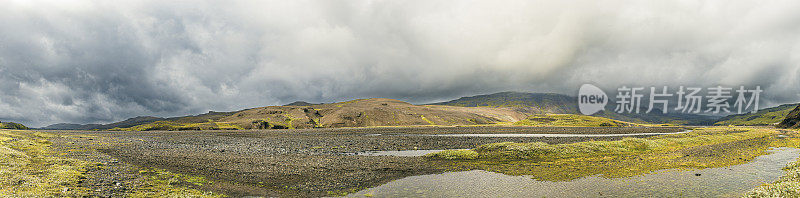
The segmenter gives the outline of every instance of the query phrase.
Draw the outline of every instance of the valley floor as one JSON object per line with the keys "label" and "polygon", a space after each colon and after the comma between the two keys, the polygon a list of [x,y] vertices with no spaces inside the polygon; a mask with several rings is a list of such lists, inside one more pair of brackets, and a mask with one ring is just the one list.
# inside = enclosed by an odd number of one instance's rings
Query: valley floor
{"label": "valley floor", "polygon": [[[567,134],[606,134],[679,132],[686,129],[674,127],[653,128],[565,127],[381,127],[367,128],[288,130],[205,131],[104,132],[90,131],[51,131],[37,132],[45,135],[31,136],[49,149],[47,156],[76,161],[74,165],[77,172],[74,180],[67,180],[55,191],[47,191],[54,196],[68,195],[109,196],[131,196],[146,197],[191,195],[206,196],[329,196],[344,195],[409,176],[438,173],[456,170],[479,169],[512,174],[537,174],[528,170],[517,170],[494,164],[508,159],[497,159],[492,163],[482,163],[484,159],[470,160],[445,160],[422,157],[375,156],[352,155],[360,152],[375,151],[470,149],[493,143],[510,142],[544,142],[550,144],[566,144],[580,142],[622,140],[622,136],[596,137],[476,137],[464,136],[430,136],[436,134],[488,134],[492,133]],[[678,148],[651,153],[628,153],[617,157],[636,164],[637,156],[648,156],[654,159],[678,153],[687,157],[685,161],[670,159],[671,164],[680,167],[682,163],[692,165],[693,160],[708,164],[711,156],[732,157],[731,148],[767,147],[773,145],[763,138],[773,138],[786,133],[771,129],[718,129],[719,135],[740,133],[744,130],[769,130],[768,135],[723,142],[713,142],[685,148]],[[741,149],[734,149],[746,153],[744,158],[725,162],[729,164],[742,163],[764,153]],[[1,131],[11,137],[3,142],[18,141],[27,137],[12,134],[28,134],[32,131]],[[577,173],[596,174],[585,167],[577,167],[586,171]],[[604,160],[579,156],[594,163]],[[0,186],[5,189],[16,187],[14,183]],[[24,150],[10,145],[9,149]],[[538,178],[548,179],[548,174]]]}

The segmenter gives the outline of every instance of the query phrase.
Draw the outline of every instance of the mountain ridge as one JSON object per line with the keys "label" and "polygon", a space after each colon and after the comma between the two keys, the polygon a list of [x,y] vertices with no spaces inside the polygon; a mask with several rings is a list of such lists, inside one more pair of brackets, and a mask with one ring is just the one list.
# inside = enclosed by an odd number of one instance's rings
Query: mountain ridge
{"label": "mountain ridge", "polygon": [[[122,130],[136,126],[151,124],[151,128],[173,128],[189,130],[198,129],[249,129],[284,128],[352,127],[418,125],[465,125],[520,121],[532,115],[543,114],[579,114],[577,107],[577,98],[563,94],[551,93],[533,93],[508,91],[495,93],[461,97],[453,100],[428,104],[414,105],[404,101],[382,98],[359,99],[334,103],[316,104],[299,101],[280,106],[272,106],[258,107],[229,112],[209,112],[204,114],[166,118],[147,116],[141,116],[114,123],[81,125],[69,124],[57,124],[42,128],[47,129],[107,130],[111,129]],[[626,122],[689,125],[710,125],[716,122],[716,118],[704,115],[684,114],[667,114],[655,113],[625,114],[604,110],[592,116],[607,118]]]}

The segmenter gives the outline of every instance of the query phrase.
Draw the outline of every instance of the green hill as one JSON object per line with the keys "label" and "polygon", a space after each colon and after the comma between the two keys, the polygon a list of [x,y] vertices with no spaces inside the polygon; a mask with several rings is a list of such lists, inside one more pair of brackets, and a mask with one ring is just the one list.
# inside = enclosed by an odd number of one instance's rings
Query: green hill
{"label": "green hill", "polygon": [[773,125],[779,123],[784,120],[791,110],[798,106],[798,104],[786,104],[770,108],[762,109],[754,113],[739,114],[727,116],[720,119],[713,125],[728,125],[751,126],[758,126]]}
{"label": "green hill", "polygon": [[29,128],[21,124],[12,122],[0,122],[0,129],[14,129],[25,130],[29,129]]}
{"label": "green hill", "polygon": [[526,118],[528,114],[505,108],[471,107],[462,107],[435,105],[415,105],[398,100],[378,98],[362,99],[329,104],[311,104],[307,106],[272,106],[253,108],[231,113],[203,114],[205,115],[183,117],[179,119],[172,118],[126,127],[121,127],[110,129],[115,130],[148,131],[153,130],[167,130],[174,131],[178,130],[273,129],[316,128],[392,126],[438,125],[443,126],[492,124],[502,122],[515,122]]}

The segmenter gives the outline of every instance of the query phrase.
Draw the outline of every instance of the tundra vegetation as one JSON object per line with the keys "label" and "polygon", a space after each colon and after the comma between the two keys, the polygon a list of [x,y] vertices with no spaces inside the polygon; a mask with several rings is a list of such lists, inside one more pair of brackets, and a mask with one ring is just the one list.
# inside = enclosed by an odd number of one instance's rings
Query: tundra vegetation
{"label": "tundra vegetation", "polygon": [[[50,148],[51,143],[48,139],[56,136],[55,134],[24,130],[9,130],[1,129],[0,134],[0,197],[84,197],[92,195],[89,188],[83,184],[87,177],[87,170],[93,166],[100,166],[100,164],[64,157],[64,153],[57,152]],[[148,169],[141,172],[142,184],[128,196],[135,197],[219,197],[223,195],[198,190],[186,187],[192,185],[197,186],[209,182],[200,177],[177,174],[157,169]]]}
{"label": "tundra vegetation", "polygon": [[[525,143],[497,143],[482,145],[474,149],[466,150],[449,150],[426,155],[426,157],[452,171],[480,169],[511,175],[529,175],[538,180],[555,181],[566,181],[582,177],[596,175],[608,178],[626,177],[668,169],[686,170],[729,166],[745,163],[761,155],[767,154],[765,151],[772,147],[800,147],[800,133],[795,130],[783,130],[768,128],[725,127],[697,128],[693,132],[642,138],[627,138],[616,141],[594,141],[565,144]],[[787,174],[777,182],[759,187],[748,193],[748,197],[783,197],[800,194],[800,186],[797,162],[786,167]]]}
{"label": "tundra vegetation", "polygon": [[607,118],[590,116],[573,114],[540,114],[538,115],[533,115],[523,120],[514,123],[515,125],[534,126],[559,126],[582,127],[612,127],[635,126],[641,126],[643,125],[629,122],[625,122]]}

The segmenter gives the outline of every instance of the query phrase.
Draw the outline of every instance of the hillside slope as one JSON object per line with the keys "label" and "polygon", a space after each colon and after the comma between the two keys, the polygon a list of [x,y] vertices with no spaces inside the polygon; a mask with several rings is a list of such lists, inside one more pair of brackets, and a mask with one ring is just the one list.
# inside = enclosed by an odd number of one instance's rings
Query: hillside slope
{"label": "hillside slope", "polygon": [[782,128],[800,128],[800,106],[797,106],[792,110],[788,113],[784,120],[777,125],[777,127]]}
{"label": "hillside slope", "polygon": [[714,125],[728,125],[751,126],[756,126],[773,125],[779,123],[785,119],[786,117],[798,104],[785,104],[776,107],[763,109],[759,110],[755,113],[750,113],[731,115],[722,118],[717,121]]}
{"label": "hillside slope", "polygon": [[361,99],[338,103],[303,106],[274,106],[255,108],[238,112],[232,115],[218,120],[240,126],[247,129],[280,128],[346,127],[389,126],[435,125],[463,125],[486,124],[501,122],[514,122],[525,118],[527,114],[504,108],[478,108],[456,107],[433,105],[414,105],[398,100],[379,98],[372,99]]}

